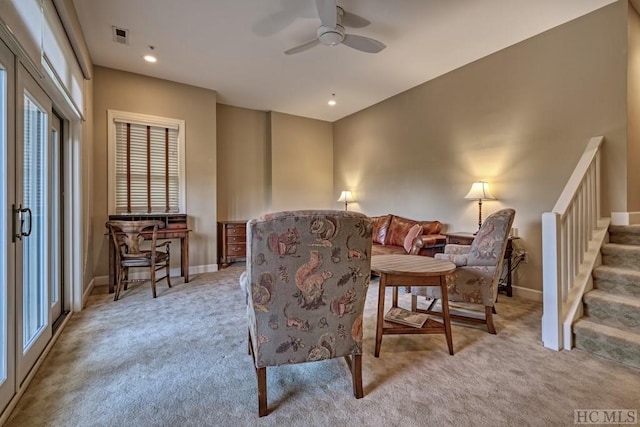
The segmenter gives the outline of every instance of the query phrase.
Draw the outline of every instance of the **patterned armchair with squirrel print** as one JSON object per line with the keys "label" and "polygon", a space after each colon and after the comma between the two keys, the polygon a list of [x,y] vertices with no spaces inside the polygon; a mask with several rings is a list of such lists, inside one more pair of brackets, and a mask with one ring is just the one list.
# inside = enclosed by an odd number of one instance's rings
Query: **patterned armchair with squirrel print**
{"label": "patterned armchair with squirrel print", "polygon": [[321,211],[296,211],[267,214],[247,223],[247,267],[239,279],[246,297],[249,333],[249,353],[253,355],[258,381],[259,416],[267,415],[266,367],[317,361],[345,356],[352,372],[355,398],[363,397],[361,367],[362,341],[362,323],[365,299],[370,279],[370,260],[372,240],[372,222],[366,215],[355,212],[325,210]]}
{"label": "patterned armchair with squirrel print", "polygon": [[[462,315],[452,315],[451,317],[460,320],[486,324],[489,333],[496,334],[492,316],[495,311],[494,305],[497,298],[498,288],[507,243],[515,215],[515,210],[509,208],[496,211],[484,220],[471,245],[446,244],[444,254],[435,254],[435,258],[453,262],[457,267],[455,272],[446,277],[449,301],[482,304],[485,308],[485,318],[469,317]],[[420,295],[434,298],[433,302],[441,298],[439,289],[423,287],[412,287],[412,307],[416,306],[416,296]]]}

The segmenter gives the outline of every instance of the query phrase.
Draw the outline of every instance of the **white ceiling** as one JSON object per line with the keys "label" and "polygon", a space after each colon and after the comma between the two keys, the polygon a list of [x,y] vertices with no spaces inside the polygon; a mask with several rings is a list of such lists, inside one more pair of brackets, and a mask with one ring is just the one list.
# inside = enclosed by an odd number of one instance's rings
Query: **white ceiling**
{"label": "white ceiling", "polygon": [[[219,103],[260,110],[281,112],[329,121],[337,120],[459,67],[615,1],[607,0],[337,0],[341,7],[371,21],[371,25],[357,29],[347,28],[347,32],[378,39],[388,47],[378,54],[363,53],[342,45],[331,47],[321,45],[295,55],[283,55],[285,50],[313,39],[320,23],[313,0],[73,0],[94,64],[216,90]],[[112,25],[129,30],[130,45],[116,44],[112,39]],[[152,65],[142,60],[151,44],[159,61]],[[326,104],[332,93],[336,94],[337,106],[331,107]]]}

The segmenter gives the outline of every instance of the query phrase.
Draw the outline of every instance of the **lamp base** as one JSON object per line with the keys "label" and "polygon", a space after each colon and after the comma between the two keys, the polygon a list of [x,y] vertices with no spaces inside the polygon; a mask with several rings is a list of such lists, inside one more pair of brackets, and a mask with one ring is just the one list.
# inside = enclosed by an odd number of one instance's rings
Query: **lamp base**
{"label": "lamp base", "polygon": [[475,235],[477,234],[481,227],[482,223],[482,199],[478,199],[478,208],[479,212],[478,217],[478,230],[473,234]]}

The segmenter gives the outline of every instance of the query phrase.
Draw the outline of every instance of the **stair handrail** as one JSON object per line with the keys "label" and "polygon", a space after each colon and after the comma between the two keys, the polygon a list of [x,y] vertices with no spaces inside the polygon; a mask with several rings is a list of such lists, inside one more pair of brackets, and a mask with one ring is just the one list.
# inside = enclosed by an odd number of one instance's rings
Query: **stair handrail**
{"label": "stair handrail", "polygon": [[557,350],[571,348],[572,342],[571,326],[575,318],[581,314],[581,305],[582,295],[591,282],[591,271],[598,259],[599,247],[598,242],[604,239],[608,223],[600,218],[601,183],[600,156],[603,136],[591,138],[577,165],[565,186],[552,211],[542,213],[542,249],[543,295],[542,340],[545,347]]}

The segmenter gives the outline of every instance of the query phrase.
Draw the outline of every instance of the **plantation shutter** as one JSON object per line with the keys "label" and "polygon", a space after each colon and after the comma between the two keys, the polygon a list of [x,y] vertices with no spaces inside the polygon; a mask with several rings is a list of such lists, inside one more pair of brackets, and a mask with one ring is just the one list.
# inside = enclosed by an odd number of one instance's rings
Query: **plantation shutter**
{"label": "plantation shutter", "polygon": [[116,202],[116,213],[174,213],[179,211],[180,187],[180,178],[178,148],[178,129],[130,122],[115,121],[116,155],[116,172],[115,176]]}

